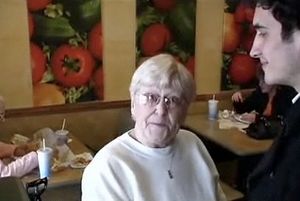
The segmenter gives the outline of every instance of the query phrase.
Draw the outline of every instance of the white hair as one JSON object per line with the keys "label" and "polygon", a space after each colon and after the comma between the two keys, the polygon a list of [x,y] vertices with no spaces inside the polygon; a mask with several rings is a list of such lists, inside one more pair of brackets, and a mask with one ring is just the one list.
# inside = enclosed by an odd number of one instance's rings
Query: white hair
{"label": "white hair", "polygon": [[177,62],[173,56],[168,54],[160,54],[150,58],[141,64],[137,69],[133,75],[129,89],[132,100],[133,97],[139,89],[143,86],[149,87],[154,86],[163,89],[168,87],[172,87],[178,91],[188,104],[194,99],[196,94],[195,89],[195,83],[192,76],[189,72],[181,63]]}

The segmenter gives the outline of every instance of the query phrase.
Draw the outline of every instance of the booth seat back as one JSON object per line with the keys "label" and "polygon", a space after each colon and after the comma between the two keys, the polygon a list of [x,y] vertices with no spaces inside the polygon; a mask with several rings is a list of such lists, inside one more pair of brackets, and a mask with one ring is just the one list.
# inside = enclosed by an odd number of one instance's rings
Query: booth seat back
{"label": "booth seat back", "polygon": [[[96,151],[115,138],[124,132],[133,127],[134,123],[131,118],[130,108],[128,105],[123,107],[99,109],[92,109],[84,111],[77,111],[50,113],[43,114],[42,112],[35,115],[26,115],[26,111],[24,114],[17,116],[9,116],[6,121],[0,124],[0,140],[7,141],[16,133],[32,138],[33,133],[42,128],[48,127],[54,130],[60,129],[64,118],[66,119],[65,129],[69,130],[71,134],[78,138],[88,147],[92,150]],[[207,101],[197,101],[192,104],[189,110],[188,114],[199,113],[207,113]],[[222,100],[219,104],[219,109],[230,108],[231,102],[227,100]]]}

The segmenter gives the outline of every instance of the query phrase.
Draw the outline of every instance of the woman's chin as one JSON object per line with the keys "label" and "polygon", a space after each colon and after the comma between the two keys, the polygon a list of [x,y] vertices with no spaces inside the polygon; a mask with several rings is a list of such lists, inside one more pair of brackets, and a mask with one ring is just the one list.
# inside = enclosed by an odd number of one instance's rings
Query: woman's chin
{"label": "woman's chin", "polygon": [[168,127],[163,125],[157,124],[148,124],[146,128],[144,129],[148,130],[145,132],[147,132],[149,136],[157,136],[158,139],[161,136],[167,135],[165,134],[168,133]]}
{"label": "woman's chin", "polygon": [[170,145],[170,144],[173,140],[172,141],[172,136],[170,136],[170,134],[163,133],[159,134],[157,133],[155,134],[148,137],[150,137],[149,141],[151,141],[151,144],[155,145],[152,147],[161,148],[165,147],[169,145]]}

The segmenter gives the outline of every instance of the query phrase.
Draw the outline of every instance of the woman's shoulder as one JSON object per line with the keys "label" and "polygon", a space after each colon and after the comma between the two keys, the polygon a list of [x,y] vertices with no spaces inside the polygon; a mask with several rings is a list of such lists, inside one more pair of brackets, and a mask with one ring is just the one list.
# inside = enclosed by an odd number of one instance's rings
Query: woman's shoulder
{"label": "woman's shoulder", "polygon": [[197,137],[197,134],[189,130],[185,129],[180,129],[178,133],[178,139],[181,141],[188,142],[186,143],[191,143],[200,144],[202,146],[203,144],[199,137],[198,135]]}
{"label": "woman's shoulder", "polygon": [[107,156],[114,155],[118,154],[123,148],[123,143],[126,142],[127,134],[128,133],[124,133],[111,141],[102,147],[96,154],[97,155],[95,156],[100,155],[103,157],[107,155]]}
{"label": "woman's shoulder", "polygon": [[179,130],[178,135],[178,136],[186,138],[192,138],[190,139],[198,138],[196,134],[193,132],[189,130],[185,129],[183,129],[183,128]]}

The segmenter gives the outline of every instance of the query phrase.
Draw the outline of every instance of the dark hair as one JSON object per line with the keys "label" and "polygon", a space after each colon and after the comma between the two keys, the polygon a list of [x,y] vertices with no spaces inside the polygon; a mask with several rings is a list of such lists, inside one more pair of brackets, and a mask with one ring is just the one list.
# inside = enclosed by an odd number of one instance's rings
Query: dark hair
{"label": "dark hair", "polygon": [[281,23],[282,27],[282,29],[281,36],[283,40],[289,40],[292,34],[295,29],[300,29],[300,1],[298,0],[256,0],[256,6],[261,8],[269,10],[270,8],[275,19]]}

